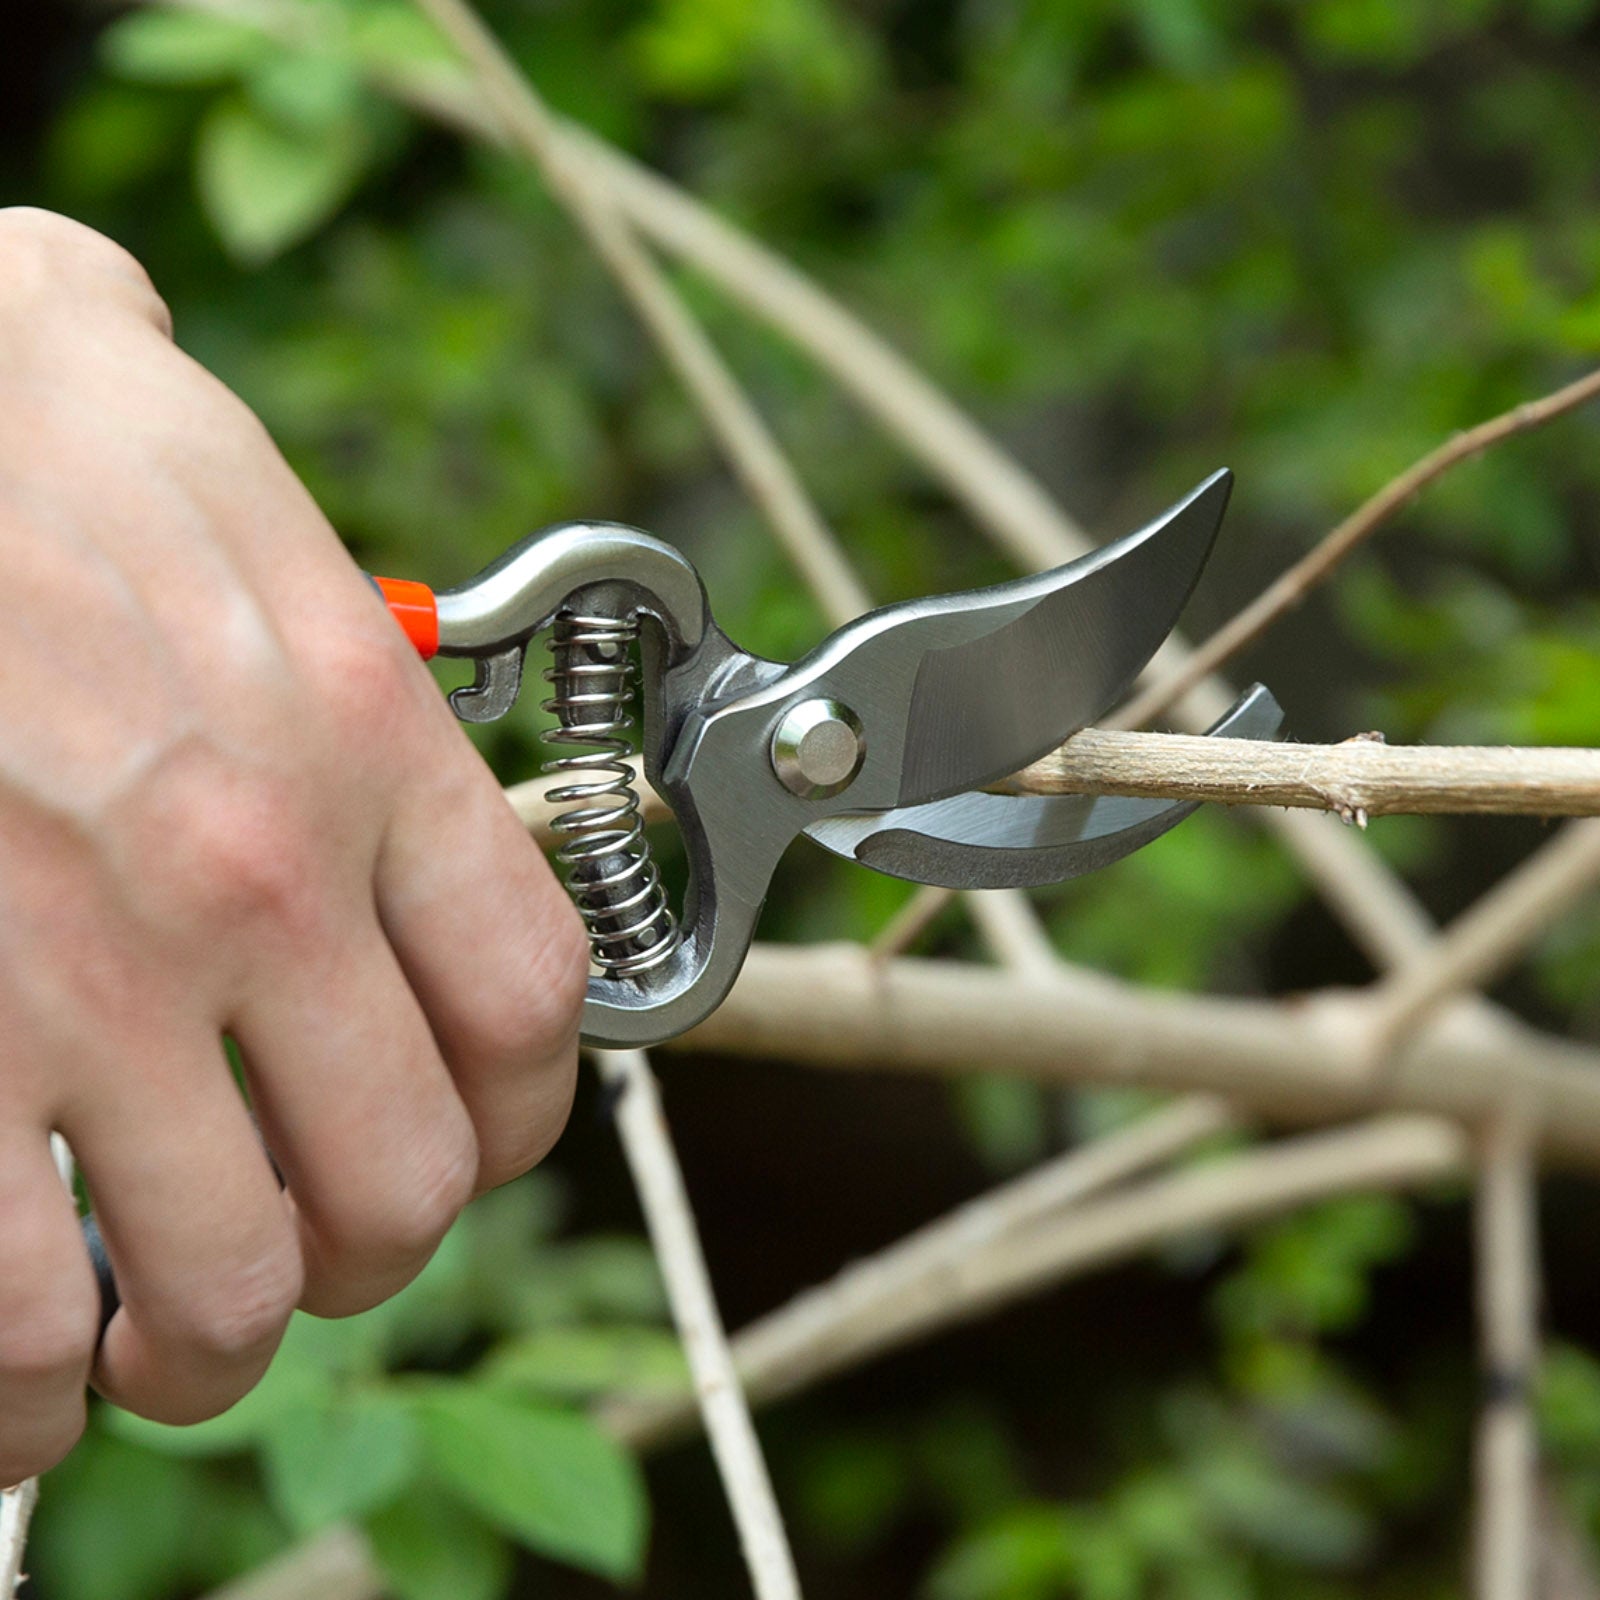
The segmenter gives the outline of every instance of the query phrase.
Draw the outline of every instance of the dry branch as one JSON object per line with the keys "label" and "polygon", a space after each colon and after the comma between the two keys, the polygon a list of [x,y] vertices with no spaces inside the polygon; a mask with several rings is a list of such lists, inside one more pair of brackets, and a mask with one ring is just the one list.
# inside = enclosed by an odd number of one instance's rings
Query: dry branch
{"label": "dry branch", "polygon": [[858,585],[793,467],[705,332],[639,240],[608,187],[594,181],[592,163],[585,163],[544,101],[465,0],[415,0],[461,52],[472,71],[474,91],[497,118],[509,142],[531,159],[595,250],[688,391],[733,470],[812,589],[837,617],[848,617],[867,607]]}
{"label": "dry branch", "polygon": [[1332,811],[1348,822],[1390,814],[1496,814],[1593,816],[1600,813],[1600,750],[1554,747],[1392,746],[1365,736],[1329,746],[1086,729],[1014,777],[1009,786],[1021,791],[1050,794],[1100,793]]}
{"label": "dry branch", "polygon": [[[1465,1168],[1468,1148],[1464,1134],[1436,1118],[1389,1116],[1351,1128],[1306,1134],[1161,1177],[1060,1211],[978,1249],[947,1249],[941,1223],[838,1275],[737,1334],[733,1348],[749,1394],[760,1402],[775,1400],[913,1340],[1072,1277],[1198,1231],[1242,1226],[1339,1193],[1408,1187],[1451,1176]],[[637,1398],[623,1395],[603,1407],[600,1418],[630,1444],[647,1450],[676,1436],[694,1421],[692,1405],[670,1397]]]}
{"label": "dry branch", "polygon": [[1182,666],[1145,688],[1110,720],[1118,728],[1137,728],[1165,712],[1192,688],[1256,638],[1330,576],[1337,566],[1423,489],[1454,466],[1515,435],[1535,428],[1600,395],[1599,369],[1540,399],[1525,403],[1452,437],[1381,488],[1225,625],[1194,649]]}
{"label": "dry branch", "polygon": [[721,1476],[757,1600],[800,1600],[799,1584],[771,1482],[729,1348],[682,1175],[647,1058],[643,1051],[605,1051],[594,1054],[601,1078],[618,1093],[616,1119],[693,1382],[691,1405],[697,1408]]}
{"label": "dry branch", "polygon": [[1384,1063],[1425,1016],[1448,998],[1492,979],[1556,917],[1600,882],[1600,821],[1588,820],[1569,825],[1456,919],[1419,958],[1400,967],[1370,991],[1374,1019],[1369,1055],[1374,1067]]}
{"label": "dry branch", "polygon": [[210,1593],[208,1600],[384,1600],[390,1590],[377,1566],[368,1538],[358,1527],[340,1523],[317,1534],[251,1572]]}
{"label": "dry branch", "polygon": [[1515,1093],[1526,1106],[1539,1148],[1570,1163],[1600,1171],[1600,1051],[1553,1038],[1484,1007],[1455,1007],[1436,1015],[1385,1079],[1379,1097],[1359,1055],[1370,1026],[1365,996],[1331,991],[1292,1001],[1249,1000],[1148,991],[1107,978],[1023,976],[949,961],[876,960],[856,945],[789,946],[758,943],[729,997],[714,1015],[671,1048],[835,1067],[957,1074],[1004,1070],[1042,1082],[1116,1084],[1221,1094],[1266,1118],[1302,1123],[1344,1118],[1381,1104],[1476,1123]]}
{"label": "dry branch", "polygon": [[24,1578],[23,1562],[28,1529],[38,1496],[38,1479],[30,1479],[17,1486],[0,1492],[0,1600],[11,1600],[19,1589]]}
{"label": "dry branch", "polygon": [[1477,1600],[1531,1600],[1534,1582],[1537,1451],[1532,1399],[1538,1359],[1538,1263],[1535,1168],[1526,1127],[1518,1111],[1509,1109],[1492,1119],[1482,1142],[1475,1208],[1476,1277],[1483,1393],[1475,1451],[1474,1592]]}

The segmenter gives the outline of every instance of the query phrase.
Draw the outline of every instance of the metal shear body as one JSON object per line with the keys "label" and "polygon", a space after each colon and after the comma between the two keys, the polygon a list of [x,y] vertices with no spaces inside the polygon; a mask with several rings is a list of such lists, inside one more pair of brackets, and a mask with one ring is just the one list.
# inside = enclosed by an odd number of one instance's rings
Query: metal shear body
{"label": "metal shear body", "polygon": [[[801,832],[836,854],[898,877],[962,888],[1015,887],[1059,881],[1117,860],[1177,824],[1194,806],[1150,800],[1002,795],[984,791],[1104,713],[1127,689],[1176,621],[1211,550],[1232,481],[1221,471],[1146,527],[1058,569],[981,590],[884,607],[845,625],[793,666],[744,652],[715,625],[700,577],[679,551],[645,533],[615,524],[571,523],[528,538],[467,584],[431,597],[422,585],[375,580],[422,652],[473,659],[476,680],[450,697],[463,720],[493,721],[517,700],[528,644],[551,632],[554,741],[585,750],[551,763],[576,779],[551,795],[572,808],[559,820],[568,885],[588,924],[594,956],[583,1033],[593,1045],[650,1045],[690,1028],[721,1003],[744,961],[777,859]],[[671,912],[643,834],[626,737],[636,678],[641,692],[643,770],[673,812],[685,841],[690,875],[681,918]],[[1257,685],[1211,731],[1236,737],[1275,738],[1282,715],[1269,692]]]}

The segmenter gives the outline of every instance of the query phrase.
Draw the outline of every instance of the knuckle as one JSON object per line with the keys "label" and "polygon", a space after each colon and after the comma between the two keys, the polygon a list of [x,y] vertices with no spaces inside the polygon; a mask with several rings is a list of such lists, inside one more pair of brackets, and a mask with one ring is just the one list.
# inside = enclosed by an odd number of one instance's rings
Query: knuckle
{"label": "knuckle", "polygon": [[25,1442],[6,1438],[4,1425],[0,1423],[0,1491],[52,1470],[66,1457],[83,1434],[87,1420],[87,1408],[85,1396],[80,1393],[64,1401],[48,1425],[30,1428]]}
{"label": "knuckle", "polygon": [[302,1272],[299,1254],[286,1232],[284,1242],[231,1269],[185,1306],[182,1336],[184,1345],[220,1364],[232,1364],[257,1358],[275,1347],[301,1294]]}
{"label": "knuckle", "polygon": [[328,1276],[355,1283],[379,1283],[387,1294],[430,1256],[475,1191],[478,1150],[463,1116],[463,1133],[438,1149],[400,1165],[401,1177],[390,1172],[381,1186],[369,1184],[361,1194],[347,1194],[321,1227]]}
{"label": "knuckle", "polygon": [[392,729],[414,714],[418,703],[417,686],[398,631],[374,609],[373,615],[347,627],[319,628],[304,644],[303,666],[321,703],[327,706],[341,727],[364,744],[370,742],[376,729]]}
{"label": "knuckle", "polygon": [[64,215],[38,207],[18,205],[0,208],[0,236],[8,260],[32,260],[58,267],[62,261],[96,261],[103,264],[115,263],[120,269],[129,263],[142,274],[142,269],[128,251],[97,230]]}
{"label": "knuckle", "polygon": [[191,915],[207,926],[247,922],[276,924],[293,933],[309,932],[320,896],[311,827],[285,786],[257,776],[212,772],[205,779],[190,779],[162,798],[169,836],[181,852],[173,877]]}
{"label": "knuckle", "polygon": [[0,1320],[0,1377],[9,1385],[25,1391],[36,1386],[56,1384],[76,1373],[87,1373],[98,1342],[98,1310],[90,1297],[83,1295],[58,1293],[36,1303],[10,1305]]}
{"label": "knuckle", "polygon": [[589,946],[580,921],[568,905],[563,913],[525,928],[501,945],[503,971],[498,981],[485,985],[472,1011],[472,1026],[478,1048],[493,1060],[533,1060],[559,1054],[576,1039],[589,976]]}
{"label": "knuckle", "polygon": [[65,284],[80,288],[86,281],[110,277],[131,291],[141,312],[170,334],[171,314],[142,264],[123,246],[87,225],[38,207],[15,206],[0,208],[0,260],[4,265],[4,280],[11,289],[28,294],[53,292]]}

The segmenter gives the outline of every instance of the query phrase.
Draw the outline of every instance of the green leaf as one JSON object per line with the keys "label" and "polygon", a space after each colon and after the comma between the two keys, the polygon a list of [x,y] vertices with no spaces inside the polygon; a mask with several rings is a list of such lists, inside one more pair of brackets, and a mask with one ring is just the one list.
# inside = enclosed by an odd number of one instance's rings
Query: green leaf
{"label": "green leaf", "polygon": [[389,1501],[412,1482],[421,1462],[421,1439],[415,1416],[408,1403],[384,1388],[359,1388],[326,1404],[290,1406],[275,1415],[263,1441],[262,1463],[268,1492],[275,1507],[296,1532],[304,1534],[340,1519],[358,1516]]}
{"label": "green leaf", "polygon": [[159,84],[215,84],[229,81],[275,51],[273,43],[250,24],[208,14],[186,11],[152,10],[133,13],[110,24],[98,38],[101,58],[112,72],[137,81]]}
{"label": "green leaf", "polygon": [[272,123],[301,134],[320,136],[331,130],[336,132],[359,114],[364,94],[359,69],[339,57],[323,52],[274,55],[250,74],[246,88],[251,99]]}
{"label": "green leaf", "polygon": [[395,0],[391,3],[367,4],[351,16],[347,43],[352,58],[370,66],[387,69],[454,67],[460,70],[460,57],[432,20],[421,14],[411,0]]}
{"label": "green leaf", "polygon": [[359,120],[350,119],[312,134],[274,123],[245,101],[233,99],[217,107],[202,124],[196,154],[199,189],[206,212],[228,249],[249,265],[263,262],[314,232],[344,201],[361,175],[371,147]]}
{"label": "green leaf", "polygon": [[457,1495],[497,1527],[537,1551],[622,1581],[636,1577],[641,1567],[647,1524],[647,1506],[641,1476],[631,1458],[584,1416],[537,1405],[472,1383],[441,1381],[422,1389],[420,1410],[432,1467]]}
{"label": "green leaf", "polygon": [[1540,1373],[1538,1403],[1541,1434],[1546,1445],[1563,1464],[1592,1466],[1600,1462],[1600,1362],[1583,1350],[1566,1343],[1554,1343],[1546,1353]]}
{"label": "green leaf", "polygon": [[452,1498],[431,1490],[413,1489],[366,1519],[365,1525],[377,1561],[396,1600],[494,1600],[504,1593],[511,1574],[512,1550],[501,1536]]}
{"label": "green leaf", "polygon": [[1016,1171],[1043,1156],[1051,1131],[1049,1093],[1036,1084],[1002,1076],[974,1074],[956,1079],[949,1087],[953,1103],[967,1133],[987,1168],[996,1172]]}
{"label": "green leaf", "polygon": [[501,1346],[480,1372],[484,1380],[494,1385],[555,1398],[579,1399],[615,1390],[671,1394],[685,1391],[690,1379],[678,1340],[664,1329],[635,1327],[609,1328],[562,1327],[545,1329]]}
{"label": "green leaf", "polygon": [[925,1588],[930,1600],[1043,1600],[1069,1593],[1079,1565],[1074,1559],[1074,1514],[1062,1507],[1024,1504],[988,1521],[952,1545],[937,1562]]}
{"label": "green leaf", "polygon": [[643,1319],[664,1314],[664,1297],[654,1256],[643,1239],[618,1236],[592,1235],[564,1247],[548,1265],[548,1282],[540,1287],[549,1291],[552,1309],[565,1300],[565,1314],[618,1319]]}

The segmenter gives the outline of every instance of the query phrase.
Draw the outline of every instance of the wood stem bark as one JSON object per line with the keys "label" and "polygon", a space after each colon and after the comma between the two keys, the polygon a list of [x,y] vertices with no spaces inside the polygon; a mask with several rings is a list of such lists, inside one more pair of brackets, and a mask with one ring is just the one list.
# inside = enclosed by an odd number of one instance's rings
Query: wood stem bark
{"label": "wood stem bark", "polygon": [[1600,813],[1600,749],[1553,747],[1392,746],[1364,735],[1328,746],[1090,728],[1014,776],[1007,786],[1019,792],[1054,794],[1109,794],[1329,811],[1358,826],[1371,817],[1398,814],[1469,814],[1594,816]]}

